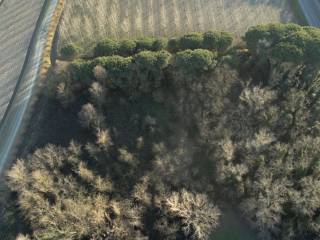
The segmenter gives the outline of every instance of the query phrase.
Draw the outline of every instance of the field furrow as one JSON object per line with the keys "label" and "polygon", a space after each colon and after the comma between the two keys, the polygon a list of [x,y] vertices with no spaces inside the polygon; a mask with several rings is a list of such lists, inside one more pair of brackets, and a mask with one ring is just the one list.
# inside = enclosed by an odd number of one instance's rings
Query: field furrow
{"label": "field furrow", "polygon": [[181,35],[188,32],[201,32],[209,30],[223,30],[230,31],[239,36],[243,32],[247,30],[250,26],[260,24],[272,22],[294,22],[295,18],[289,6],[289,0],[258,0],[254,1],[250,0],[92,0],[88,1],[84,0],[68,0],[66,6],[60,29],[60,36],[59,47],[66,43],[74,42],[86,47],[106,37],[117,38],[115,39],[134,38],[144,36],[151,36],[158,37],[162,36],[169,37],[177,35]]}
{"label": "field furrow", "polygon": [[43,0],[30,0],[26,1],[16,0],[5,0],[0,7],[0,75],[0,120],[2,119],[10,100],[18,80],[25,58],[30,41],[33,32],[41,10],[43,4]]}

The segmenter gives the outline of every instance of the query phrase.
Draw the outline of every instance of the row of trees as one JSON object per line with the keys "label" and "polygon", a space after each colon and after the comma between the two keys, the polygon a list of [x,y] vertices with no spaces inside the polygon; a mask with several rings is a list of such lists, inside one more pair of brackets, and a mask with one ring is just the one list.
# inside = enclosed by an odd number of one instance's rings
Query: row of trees
{"label": "row of trees", "polygon": [[213,51],[224,52],[232,45],[233,39],[229,33],[216,31],[210,31],[203,34],[199,33],[194,33],[185,35],[179,38],[165,39],[166,38],[158,39],[148,38],[144,38],[136,40],[128,40],[118,41],[110,39],[106,39],[98,44],[94,49],[94,57],[105,56],[117,55],[126,56],[130,56],[139,52],[144,51],[156,51],[167,50],[172,53],[175,53],[179,51],[190,49],[192,50],[197,49],[205,49]]}
{"label": "row of trees", "polygon": [[151,93],[165,84],[165,76],[168,71],[169,67],[173,67],[184,74],[192,76],[196,76],[200,72],[207,72],[213,69],[217,63],[217,53],[203,49],[189,50],[178,52],[176,55],[172,55],[168,52],[164,51],[143,51],[129,57],[124,57],[116,55],[112,56],[99,57],[92,60],[75,60],[70,66],[72,81],[82,84],[86,87],[92,83],[94,78],[100,79],[103,85],[107,85],[111,89],[119,88],[125,91],[131,95],[138,92]]}

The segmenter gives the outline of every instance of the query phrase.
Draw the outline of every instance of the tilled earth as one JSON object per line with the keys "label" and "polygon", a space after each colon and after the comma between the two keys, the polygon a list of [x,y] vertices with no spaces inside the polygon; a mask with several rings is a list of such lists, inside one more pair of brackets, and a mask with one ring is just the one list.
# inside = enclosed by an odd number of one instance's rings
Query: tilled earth
{"label": "tilled earth", "polygon": [[295,17],[290,7],[290,0],[89,0],[67,0],[66,6],[60,28],[60,46],[66,43],[75,42],[81,45],[85,48],[106,37],[121,39],[126,38],[134,38],[142,36],[168,37],[185,34],[191,32],[201,32],[215,29],[228,31],[239,35],[246,31],[248,27],[259,24],[263,24],[273,22],[290,22],[295,21]]}
{"label": "tilled earth", "polygon": [[43,5],[44,0],[0,0],[0,120],[2,119],[12,95],[16,85],[25,59],[30,41],[33,33]]}

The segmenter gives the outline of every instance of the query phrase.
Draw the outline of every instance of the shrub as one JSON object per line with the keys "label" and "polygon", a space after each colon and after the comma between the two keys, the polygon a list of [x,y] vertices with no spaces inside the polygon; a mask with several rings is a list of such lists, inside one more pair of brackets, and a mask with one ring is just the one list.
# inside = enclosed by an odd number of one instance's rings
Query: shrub
{"label": "shrub", "polygon": [[153,48],[152,46],[153,51],[157,51],[164,50],[166,48],[167,44],[167,40],[163,38],[159,38],[161,39],[156,39],[153,43]]}
{"label": "shrub", "polygon": [[94,65],[100,65],[104,67],[106,69],[108,78],[111,87],[118,87],[122,88],[127,87],[132,76],[133,71],[132,66],[132,58],[130,57],[113,56],[109,56],[107,57],[100,57],[95,59],[94,61]]}
{"label": "shrub", "polygon": [[92,100],[98,107],[98,108],[102,106],[105,101],[106,93],[106,92],[103,86],[98,82],[93,82],[90,87],[89,90],[90,96]]}
{"label": "shrub", "polygon": [[136,40],[136,48],[138,52],[147,50],[152,51],[153,49],[153,45],[155,40],[152,38],[144,37],[146,38],[143,38]]}
{"label": "shrub", "polygon": [[91,103],[86,103],[88,104],[83,105],[78,115],[80,122],[82,126],[88,128],[93,127],[91,128],[100,127],[101,123],[102,123],[103,119],[98,113],[95,108]]}
{"label": "shrub", "polygon": [[68,44],[61,48],[61,49],[60,53],[62,58],[66,60],[72,60],[77,57],[82,50],[78,45],[74,44]]}
{"label": "shrub", "polygon": [[138,65],[139,69],[147,69],[152,70],[161,69],[165,68],[168,64],[169,62],[170,54],[169,53],[165,51],[155,52],[148,51],[144,51],[139,53],[138,53],[134,58],[135,63]]}
{"label": "shrub", "polygon": [[70,71],[72,75],[73,80],[81,82],[86,84],[90,83],[90,82],[93,77],[93,68],[92,61],[88,61],[80,59],[73,61],[71,65],[70,66]]}
{"label": "shrub", "polygon": [[168,42],[167,44],[167,48],[170,53],[175,53],[179,51],[180,49],[180,42],[179,40],[175,38],[171,38]]}
{"label": "shrub", "polygon": [[140,84],[140,90],[144,92],[149,92],[154,89],[159,87],[161,83],[161,79],[163,75],[162,70],[168,66],[170,57],[171,56],[167,51],[154,52],[148,51],[144,51],[134,56],[134,61],[138,69],[139,78]]}
{"label": "shrub", "polygon": [[279,43],[273,48],[271,52],[271,56],[275,59],[281,62],[290,62],[299,63],[303,61],[304,59],[304,54],[302,49],[292,44],[286,43]]}
{"label": "shrub", "polygon": [[105,68],[102,66],[98,65],[94,67],[93,72],[94,76],[98,81],[103,82],[106,80],[107,76],[107,72]]}
{"label": "shrub", "polygon": [[319,38],[313,39],[313,40],[308,42],[306,48],[307,60],[313,63],[318,64],[319,64],[320,60],[320,36]]}
{"label": "shrub", "polygon": [[104,56],[110,56],[118,53],[119,49],[119,43],[116,41],[108,38],[103,41],[97,44],[97,45],[94,49],[94,55],[95,57]]}
{"label": "shrub", "polygon": [[284,42],[288,43],[292,45],[294,45],[302,49],[306,49],[307,43],[311,41],[312,41],[312,39],[310,35],[307,32],[303,31],[299,31],[292,33],[285,38],[281,41],[279,42]]}
{"label": "shrub", "polygon": [[176,55],[176,59],[175,63],[176,67],[186,74],[198,74],[202,72],[207,71],[213,68],[218,63],[215,59],[217,55],[214,53],[210,51],[201,49],[198,49],[194,50],[187,50],[180,52]]}
{"label": "shrub", "polygon": [[62,105],[63,107],[67,108],[75,99],[75,97],[72,88],[69,83],[64,82],[62,82],[58,84],[56,90],[56,97]]}
{"label": "shrub", "polygon": [[124,40],[120,42],[119,47],[119,55],[124,56],[130,56],[134,54],[135,54],[137,45],[135,41],[131,40]]}
{"label": "shrub", "polygon": [[232,45],[233,39],[231,35],[231,34],[224,32],[216,32],[210,31],[203,34],[203,47],[206,49],[219,51],[220,52],[224,52]]}
{"label": "shrub", "polygon": [[267,26],[263,25],[265,26],[258,26],[249,28],[244,37],[245,40],[248,48],[251,52],[256,52],[256,50],[259,40],[266,39],[268,39],[270,35],[267,31]]}
{"label": "shrub", "polygon": [[192,50],[202,48],[203,44],[203,38],[202,34],[197,33],[193,33],[191,34],[187,34],[180,38],[180,48],[183,50],[190,49]]}
{"label": "shrub", "polygon": [[255,52],[257,52],[257,50],[259,46],[259,42],[268,42],[268,46],[272,46],[277,43],[284,40],[286,37],[287,41],[290,37],[288,39],[288,36],[301,30],[303,28],[298,25],[294,24],[286,24],[288,25],[280,24],[269,24],[267,25],[261,25],[253,27],[250,28],[246,33],[244,38],[250,51]]}
{"label": "shrub", "polygon": [[168,66],[171,56],[171,54],[166,51],[158,51],[160,52],[156,52],[156,66],[161,69],[163,69]]}
{"label": "shrub", "polygon": [[153,68],[155,65],[156,60],[156,56],[154,52],[148,51],[143,51],[134,56],[134,61],[140,69],[153,69]]}
{"label": "shrub", "polygon": [[268,24],[270,25],[259,26],[250,28],[245,35],[245,40],[250,51],[257,53],[261,53],[261,50],[267,50],[271,49],[271,57],[275,58],[281,61],[286,61],[298,63],[305,61],[313,63],[317,63],[320,59],[320,32],[317,28],[304,27],[294,24]]}

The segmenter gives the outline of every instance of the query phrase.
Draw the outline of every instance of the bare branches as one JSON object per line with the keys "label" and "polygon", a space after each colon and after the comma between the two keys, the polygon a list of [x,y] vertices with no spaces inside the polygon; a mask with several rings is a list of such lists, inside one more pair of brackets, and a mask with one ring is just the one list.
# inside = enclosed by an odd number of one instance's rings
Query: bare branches
{"label": "bare branches", "polygon": [[202,194],[194,194],[184,189],[180,192],[174,192],[169,195],[165,203],[165,204],[168,209],[169,213],[170,213],[182,219],[183,225],[183,229],[186,235],[186,236],[190,236],[194,239],[207,239],[207,238],[212,230],[217,227],[219,219],[220,213],[217,207],[216,207],[208,201],[206,195]]}

